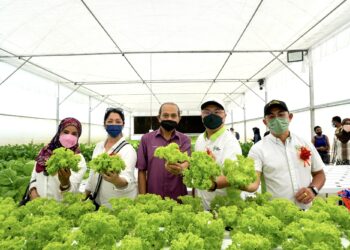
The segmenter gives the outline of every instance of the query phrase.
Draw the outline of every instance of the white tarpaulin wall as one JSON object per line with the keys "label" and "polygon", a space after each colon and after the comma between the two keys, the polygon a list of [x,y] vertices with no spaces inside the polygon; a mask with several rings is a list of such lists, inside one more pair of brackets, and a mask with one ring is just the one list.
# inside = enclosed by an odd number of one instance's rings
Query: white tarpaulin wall
{"label": "white tarpaulin wall", "polygon": [[[14,130],[8,115],[22,116],[22,120],[41,128],[43,122],[51,123],[50,129],[45,128],[45,133],[55,131],[55,119],[73,115],[90,127],[89,134],[84,134],[85,139],[100,137],[104,133],[100,126],[104,111],[107,106],[119,106],[128,111],[127,134],[132,132],[131,115],[156,115],[160,103],[171,101],[178,103],[184,114],[198,114],[201,101],[208,95],[223,98],[234,115],[228,117],[227,122],[236,122],[239,128],[244,117],[241,108],[233,109],[236,104],[245,105],[248,131],[257,122],[255,118],[260,117],[266,94],[258,88],[258,79],[265,79],[268,100],[275,98],[284,99],[292,110],[304,109],[310,105],[309,88],[300,78],[309,85],[309,58],[312,54],[314,97],[314,107],[325,103],[346,100],[348,91],[336,91],[338,87],[348,89],[344,82],[348,73],[344,62],[349,56],[349,44],[347,25],[350,20],[350,5],[348,1],[267,0],[263,1],[166,1],[162,0],[146,1],[110,1],[35,0],[31,1],[0,0],[0,111],[3,127],[7,123],[6,136],[1,134],[2,139],[10,140],[14,136],[7,133]],[[287,65],[286,55],[287,50],[305,50],[305,62]],[[305,134],[310,134],[310,116],[308,110],[299,110],[295,117],[301,117]],[[345,27],[338,40],[318,46],[320,42],[338,32],[341,27]],[[23,136],[23,125],[15,129],[26,142],[28,136]],[[315,111],[315,122],[321,122],[318,117],[324,110]]]}

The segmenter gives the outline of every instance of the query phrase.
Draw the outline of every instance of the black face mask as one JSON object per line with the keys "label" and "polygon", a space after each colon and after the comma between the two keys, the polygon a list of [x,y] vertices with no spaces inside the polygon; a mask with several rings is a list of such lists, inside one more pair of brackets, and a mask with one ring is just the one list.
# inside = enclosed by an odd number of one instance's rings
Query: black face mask
{"label": "black face mask", "polygon": [[210,129],[215,129],[221,126],[223,122],[221,117],[217,115],[213,114],[211,114],[203,118],[203,122],[204,126]]}
{"label": "black face mask", "polygon": [[176,121],[168,120],[162,120],[160,123],[161,126],[167,131],[171,131],[177,128],[178,125]]}
{"label": "black face mask", "polygon": [[316,134],[319,136],[323,135],[322,134],[322,132],[317,132]]}

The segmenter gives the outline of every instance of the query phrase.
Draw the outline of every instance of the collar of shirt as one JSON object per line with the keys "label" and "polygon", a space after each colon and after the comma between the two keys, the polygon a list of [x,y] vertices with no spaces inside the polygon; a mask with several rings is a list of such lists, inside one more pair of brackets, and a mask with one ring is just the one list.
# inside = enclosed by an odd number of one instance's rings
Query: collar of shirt
{"label": "collar of shirt", "polygon": [[[224,125],[222,128],[217,131],[213,134],[211,136],[209,139],[214,142],[218,137],[224,133],[226,129]],[[207,131],[205,131],[204,135],[205,139],[208,139]]]}
{"label": "collar of shirt", "polygon": [[[109,150],[109,152],[113,152],[116,148],[121,142],[125,141],[125,140],[124,136],[120,138]],[[106,140],[105,142],[102,146],[104,151],[104,147],[106,143]],[[106,153],[108,153],[107,151]]]}
{"label": "collar of shirt", "polygon": [[[285,145],[281,140],[270,133],[270,134],[266,136],[269,140],[276,144],[279,144],[283,146]],[[293,133],[289,132],[289,136],[286,138],[286,142],[289,143],[292,141],[292,134]]]}
{"label": "collar of shirt", "polygon": [[[172,134],[171,138],[169,139],[173,140],[175,138],[179,138],[179,134],[178,134],[179,132],[175,130]],[[156,133],[155,135],[156,137],[160,136],[164,139],[163,135],[161,134],[160,127],[157,131],[156,129]]]}

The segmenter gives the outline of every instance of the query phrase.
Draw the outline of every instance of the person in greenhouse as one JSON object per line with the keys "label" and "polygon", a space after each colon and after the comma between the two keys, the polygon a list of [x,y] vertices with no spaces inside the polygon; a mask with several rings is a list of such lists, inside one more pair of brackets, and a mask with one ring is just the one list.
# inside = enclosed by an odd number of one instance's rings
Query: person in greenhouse
{"label": "person in greenhouse", "polygon": [[337,131],[335,135],[336,140],[335,141],[335,154],[334,159],[336,164],[339,165],[350,165],[350,118],[344,118],[341,124],[342,125]]}
{"label": "person in greenhouse", "polygon": [[329,164],[330,157],[329,154],[329,150],[330,146],[328,137],[326,135],[322,134],[322,128],[319,126],[315,126],[314,129],[314,131],[316,135],[312,138],[312,142],[321,157],[322,161],[326,164]]}
{"label": "person in greenhouse", "polygon": [[[98,173],[91,168],[89,176],[85,189],[86,196],[95,195],[93,198],[97,206],[97,208],[102,205],[111,208],[109,201],[111,198],[124,197],[135,198],[137,195],[137,190],[136,179],[134,174],[136,161],[136,153],[133,147],[127,142],[123,136],[122,131],[125,124],[125,118],[123,110],[118,108],[108,108],[105,113],[104,118],[104,124],[107,134],[107,139],[96,144],[92,157],[91,165],[94,160],[103,153],[107,153],[109,155],[117,155],[125,162],[125,168],[118,173],[115,171],[102,171]],[[96,164],[100,164],[97,161]]]}
{"label": "person in greenhouse", "polygon": [[[206,152],[215,159],[215,160],[221,167],[226,159],[230,159],[235,160],[237,154],[242,154],[242,151],[238,141],[232,133],[226,129],[224,124],[226,115],[224,104],[222,100],[208,97],[201,105],[201,113],[202,121],[205,127],[205,132],[198,136],[195,146],[195,151],[202,151]],[[226,188],[229,184],[225,176],[221,175],[214,180],[210,189],[208,190],[202,190],[196,189],[196,195],[200,197],[202,200],[203,205],[206,210],[210,210],[210,204],[216,195],[226,195]]]}
{"label": "person in greenhouse", "polygon": [[332,146],[331,163],[336,163],[336,158],[335,160],[337,148],[337,138],[335,134],[337,134],[341,128],[342,127],[341,122],[341,117],[337,116],[334,116],[332,119],[332,125],[335,129],[333,141]]}
{"label": "person in greenhouse", "polygon": [[142,136],[137,155],[138,180],[139,194],[144,194],[148,193],[160,195],[162,197],[169,197],[178,201],[179,196],[187,195],[187,189],[183,182],[182,175],[180,174],[188,165],[187,161],[181,163],[167,164],[164,159],[160,159],[154,156],[154,153],[157,148],[161,146],[165,146],[171,143],[175,143],[178,144],[180,151],[190,154],[191,146],[191,141],[188,136],[176,130],[181,118],[180,114],[180,110],[177,104],[169,102],[162,104],[159,109],[158,120],[160,124],[159,129],[148,133]]}
{"label": "person in greenhouse", "polygon": [[[84,157],[80,152],[78,140],[82,132],[82,127],[80,122],[74,118],[65,118],[59,124],[57,132],[48,145],[41,149],[40,153],[36,158],[36,162],[32,174],[29,187],[29,196],[31,200],[39,197],[52,198],[61,201],[63,192],[78,192],[81,181],[86,170],[86,165]],[[78,164],[80,170],[76,172],[72,171],[66,166],[68,168],[60,168],[57,172],[50,176],[47,170],[47,162],[53,154],[53,150],[63,147],[71,150],[81,158]]]}
{"label": "person in greenhouse", "polygon": [[237,131],[236,132],[232,126],[230,129],[230,132],[234,135],[237,140],[241,139],[240,138],[240,135]]}
{"label": "person in greenhouse", "polygon": [[265,105],[263,122],[269,129],[271,133],[263,138],[261,142],[254,144],[249,153],[249,157],[253,158],[255,162],[255,168],[258,180],[243,189],[246,191],[253,192],[259,188],[261,176],[264,176],[267,192],[270,192],[274,198],[286,198],[292,201],[302,209],[306,209],[310,207],[313,200],[325,183],[324,164],[315,147],[307,140],[303,139],[295,134],[290,132],[289,125],[294,115],[290,113],[287,106],[283,101],[273,100]]}
{"label": "person in greenhouse", "polygon": [[255,144],[259,141],[261,140],[260,129],[256,127],[255,127],[252,129],[254,134],[253,140],[254,144]]}

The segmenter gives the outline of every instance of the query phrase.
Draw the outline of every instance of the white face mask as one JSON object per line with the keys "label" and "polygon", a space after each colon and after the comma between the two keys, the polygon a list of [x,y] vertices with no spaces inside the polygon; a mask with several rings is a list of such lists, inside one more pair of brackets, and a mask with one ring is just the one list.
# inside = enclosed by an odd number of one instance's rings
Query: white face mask
{"label": "white face mask", "polygon": [[343,125],[343,130],[347,132],[350,132],[350,124],[347,124]]}

